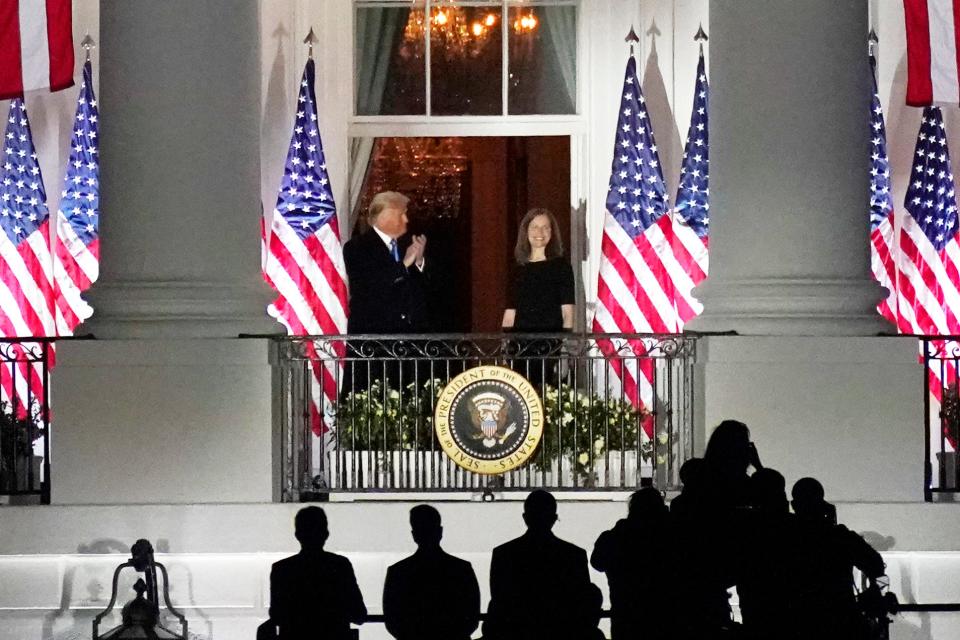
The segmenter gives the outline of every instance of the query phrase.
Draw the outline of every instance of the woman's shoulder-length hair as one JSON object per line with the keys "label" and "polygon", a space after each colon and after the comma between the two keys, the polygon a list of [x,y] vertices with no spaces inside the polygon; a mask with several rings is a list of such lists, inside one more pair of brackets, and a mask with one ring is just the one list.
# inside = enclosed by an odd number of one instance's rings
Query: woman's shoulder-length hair
{"label": "woman's shoulder-length hair", "polygon": [[558,222],[552,212],[545,208],[533,208],[528,211],[521,220],[518,229],[517,241],[515,246],[514,255],[517,265],[523,265],[529,262],[531,248],[528,236],[528,228],[534,218],[544,214],[549,220],[551,227],[551,239],[544,251],[548,259],[563,256],[563,242]]}

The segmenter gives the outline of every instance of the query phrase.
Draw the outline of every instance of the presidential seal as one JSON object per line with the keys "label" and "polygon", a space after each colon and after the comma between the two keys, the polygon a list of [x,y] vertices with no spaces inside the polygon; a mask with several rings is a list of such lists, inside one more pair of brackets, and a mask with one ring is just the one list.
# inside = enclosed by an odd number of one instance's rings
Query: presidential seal
{"label": "presidential seal", "polygon": [[468,370],[452,379],[443,390],[436,404],[435,417],[435,432],[443,450],[455,463],[467,470],[482,474],[500,474],[524,464],[536,450],[542,436],[544,417],[541,400],[536,390],[526,378],[507,368],[495,366],[480,366]]}

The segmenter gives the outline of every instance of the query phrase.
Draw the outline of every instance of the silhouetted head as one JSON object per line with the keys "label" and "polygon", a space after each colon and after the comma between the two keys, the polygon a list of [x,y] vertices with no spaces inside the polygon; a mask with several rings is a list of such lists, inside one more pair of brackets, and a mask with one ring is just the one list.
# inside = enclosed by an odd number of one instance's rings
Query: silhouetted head
{"label": "silhouetted head", "polygon": [[557,503],[553,495],[547,491],[538,489],[531,492],[525,500],[523,518],[528,528],[535,532],[542,532],[549,531],[557,520]]}
{"label": "silhouetted head", "polygon": [[322,548],[329,535],[327,518],[325,512],[320,507],[310,506],[302,509],[295,515],[295,536],[303,548]]}
{"label": "silhouetted head", "polygon": [[792,488],[792,504],[794,512],[799,516],[806,517],[819,517],[824,513],[825,503],[825,493],[822,484],[814,478],[810,477],[805,477],[797,481]]}
{"label": "silhouetted head", "polygon": [[429,505],[424,504],[413,507],[410,511],[410,521],[412,537],[419,547],[433,547],[438,546],[442,536],[441,516],[435,508]]}
{"label": "silhouetted head", "polygon": [[703,472],[704,464],[704,459],[695,457],[689,459],[682,464],[679,471],[680,480],[684,490],[688,490],[688,488],[695,488],[699,481]]}
{"label": "silhouetted head", "polygon": [[641,521],[661,519],[668,514],[668,509],[665,504],[661,493],[655,487],[645,487],[631,494],[629,501],[628,519]]}
{"label": "silhouetted head", "polygon": [[756,471],[750,478],[750,493],[751,505],[756,509],[767,514],[786,514],[789,510],[785,489],[785,477],[775,469],[765,468]]}
{"label": "silhouetted head", "polygon": [[714,430],[709,439],[704,456],[705,463],[714,471],[736,474],[745,474],[751,458],[750,449],[750,433],[748,427],[742,422],[734,420],[724,420]]}

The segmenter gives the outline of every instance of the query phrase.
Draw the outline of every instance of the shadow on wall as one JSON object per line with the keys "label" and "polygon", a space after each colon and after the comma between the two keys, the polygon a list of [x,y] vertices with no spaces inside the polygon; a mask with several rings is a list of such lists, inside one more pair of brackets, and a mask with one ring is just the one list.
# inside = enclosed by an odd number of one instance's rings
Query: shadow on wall
{"label": "shadow on wall", "polygon": [[[70,564],[65,569],[62,580],[60,604],[59,608],[45,615],[42,627],[42,640],[66,640],[76,638],[90,638],[93,619],[100,609],[105,608],[109,602],[111,586],[109,581],[105,582],[98,577],[78,576],[78,565]],[[129,554],[131,546],[118,540],[105,538],[79,544],[76,552],[83,555]],[[86,593],[77,604],[97,608],[85,609],[72,609],[75,583],[79,579],[84,579]]]}
{"label": "shadow on wall", "polygon": [[[891,636],[901,640],[933,640],[929,613],[916,614],[920,624],[919,628],[913,624],[904,620],[903,616],[898,616],[891,628]],[[906,571],[902,577],[898,596],[901,602],[916,602],[916,595],[914,591],[910,572]]]}
{"label": "shadow on wall", "polygon": [[650,53],[647,59],[642,80],[642,89],[658,148],[658,152],[669,199],[668,203],[672,209],[679,182],[679,171],[682,159],[683,147],[675,115],[671,107],[662,71],[660,67],[657,49],[657,38],[661,33],[654,20],[646,33],[651,39]]}
{"label": "shadow on wall", "polygon": [[[112,593],[112,576],[117,565],[127,560],[131,550],[130,544],[114,539],[105,538],[78,545],[76,553],[80,555],[104,555],[123,556],[123,560],[112,558],[104,565],[92,565],[88,570],[82,562],[68,564],[63,573],[59,608],[44,615],[41,634],[41,640],[87,640],[90,636],[94,617],[107,607]],[[193,574],[186,566],[173,565],[167,567],[171,575],[175,566],[186,579],[184,598],[178,597],[176,581],[172,581],[169,586],[172,603],[177,607],[190,608],[190,620],[192,628],[196,625],[204,629],[204,633],[190,632],[191,638],[213,638],[213,621],[201,610],[195,607],[196,601]],[[138,576],[133,570],[123,570],[118,586],[118,595],[113,614],[118,624],[120,610],[133,596],[132,585]],[[170,553],[169,540],[158,538],[155,547],[157,553]],[[109,629],[111,624],[108,617],[101,626],[102,631]],[[75,594],[75,589],[79,586],[85,591],[84,595]]]}
{"label": "shadow on wall", "polygon": [[871,531],[865,531],[860,533],[869,545],[879,552],[883,552],[891,550],[895,547],[896,541],[894,537],[890,536],[885,536],[879,532]]}
{"label": "shadow on wall", "polygon": [[[261,124],[261,141],[270,140],[278,140],[277,156],[273,163],[282,162],[284,150],[290,141],[284,137],[291,125],[288,116],[287,90],[285,84],[287,74],[284,50],[284,45],[290,34],[281,23],[272,35],[276,40],[277,46],[267,85]],[[266,200],[263,204],[267,223],[272,219],[272,212],[276,204],[276,191],[280,175],[263,175],[261,187]]]}
{"label": "shadow on wall", "polygon": [[891,167],[891,175],[895,210],[902,211],[905,194],[912,168],[912,161],[922,114],[922,109],[906,106],[907,59],[905,52],[897,65],[892,83],[890,97],[888,103],[888,113],[885,114],[887,130],[888,156]]}

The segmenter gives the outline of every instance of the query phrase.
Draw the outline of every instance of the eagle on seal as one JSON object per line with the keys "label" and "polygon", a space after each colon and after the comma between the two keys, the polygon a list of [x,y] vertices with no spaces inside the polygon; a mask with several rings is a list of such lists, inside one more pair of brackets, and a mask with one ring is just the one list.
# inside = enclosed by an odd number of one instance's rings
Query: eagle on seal
{"label": "eagle on seal", "polygon": [[516,428],[514,424],[504,432],[504,428],[510,409],[510,403],[508,399],[496,392],[485,392],[476,394],[471,400],[471,418],[476,431],[473,439],[482,440],[483,445],[487,448],[491,448],[497,444],[502,444],[506,437]]}

